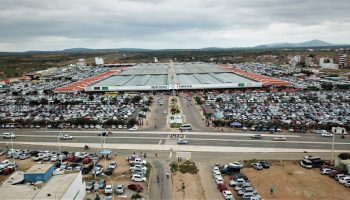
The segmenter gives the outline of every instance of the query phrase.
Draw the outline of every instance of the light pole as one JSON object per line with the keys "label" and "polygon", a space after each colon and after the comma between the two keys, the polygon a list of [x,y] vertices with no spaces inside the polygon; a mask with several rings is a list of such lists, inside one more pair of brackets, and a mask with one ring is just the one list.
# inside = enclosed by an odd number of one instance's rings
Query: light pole
{"label": "light pole", "polygon": [[335,135],[333,132],[332,142],[332,146],[331,159],[331,163],[334,164],[334,147]]}
{"label": "light pole", "polygon": [[[12,151],[14,151],[13,144],[13,135],[14,137],[13,132],[11,132],[10,137],[11,141],[11,145]],[[12,156],[14,167],[15,172],[16,170],[16,165],[14,157],[14,154],[12,154]]]}
{"label": "light pole", "polygon": [[60,151],[59,157],[61,165],[62,165],[62,155],[60,154],[62,154],[61,150],[60,141],[60,136],[57,137],[58,141],[59,153]]}
{"label": "light pole", "polygon": [[103,173],[101,173],[101,174],[109,179],[112,187],[112,200],[114,197],[114,187],[112,179],[110,177]]}

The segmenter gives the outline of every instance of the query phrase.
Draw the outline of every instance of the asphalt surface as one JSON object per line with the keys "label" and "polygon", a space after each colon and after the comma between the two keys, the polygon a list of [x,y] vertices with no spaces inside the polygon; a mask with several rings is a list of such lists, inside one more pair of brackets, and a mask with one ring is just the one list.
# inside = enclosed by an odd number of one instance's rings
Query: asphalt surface
{"label": "asphalt surface", "polygon": [[[219,133],[215,134],[210,132],[206,133],[190,133],[183,133],[189,145],[197,146],[230,147],[251,147],[274,148],[307,149],[320,149],[331,150],[332,138],[322,137],[319,135],[304,134],[287,136],[287,141],[273,141],[274,135],[265,134],[262,140],[255,140],[250,138],[250,135],[255,133],[245,133],[248,135],[241,134],[223,135]],[[98,136],[98,131],[78,131],[72,130],[68,132],[74,138],[71,140],[60,140],[61,143],[82,143],[82,145],[89,143],[95,143],[100,144],[104,143],[109,144],[145,144],[164,145],[170,139],[169,135],[175,132],[143,132],[139,131],[131,132],[113,132],[110,136],[104,137]],[[57,136],[61,131],[59,130],[46,132],[44,131],[19,129],[12,131],[17,135],[13,142],[58,142]],[[350,149],[350,138],[340,139],[340,135],[335,135],[335,149],[348,150]],[[0,141],[2,141],[10,143],[10,140],[1,138]],[[66,132],[61,132],[65,134]]]}
{"label": "asphalt surface", "polygon": [[[154,104],[152,109],[151,110],[149,122],[150,123],[148,128],[145,128],[141,130],[150,131],[158,131],[163,130],[166,128],[167,124],[167,118],[169,100],[169,96],[163,95],[157,95],[155,96],[154,97],[153,104]],[[163,104],[161,105],[158,101],[158,99],[162,99]],[[164,113],[165,110],[167,113]]]}
{"label": "asphalt surface", "polygon": [[166,175],[168,168],[166,165],[169,164],[164,160],[162,160],[156,159],[151,162],[152,164],[152,175],[150,179],[151,188],[150,189],[149,195],[149,199],[160,200],[169,200],[171,199],[172,189],[172,185],[170,179],[167,178]]}
{"label": "asphalt surface", "polygon": [[193,100],[188,100],[187,98],[179,97],[182,110],[183,113],[186,117],[186,122],[184,123],[191,124],[192,124],[192,130],[195,131],[213,131],[215,130],[211,129],[205,125],[205,121],[199,113],[197,109],[194,104]]}

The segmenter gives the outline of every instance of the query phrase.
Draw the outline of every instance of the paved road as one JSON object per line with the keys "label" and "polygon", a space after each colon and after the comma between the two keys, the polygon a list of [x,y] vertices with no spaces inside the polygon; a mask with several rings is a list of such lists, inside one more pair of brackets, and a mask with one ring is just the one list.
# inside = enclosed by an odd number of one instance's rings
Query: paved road
{"label": "paved road", "polygon": [[[156,95],[155,97],[154,95],[154,100],[153,105],[154,103],[153,109],[151,109],[150,117],[149,121],[150,123],[149,128],[145,128],[141,130],[148,131],[154,131],[165,130],[165,129],[167,125],[167,118],[166,120],[167,114],[164,113],[164,111],[167,111],[168,113],[168,105],[169,97],[165,95]],[[159,102],[158,103],[158,99],[162,101],[163,103],[161,106]]]}
{"label": "paved road", "polygon": [[168,161],[156,159],[151,162],[152,164],[153,169],[150,184],[151,187],[149,195],[149,199],[160,200],[170,200],[171,198],[172,191],[172,187],[170,179],[167,178],[166,175],[168,169],[167,164],[168,166]]}
{"label": "paved road", "polygon": [[[313,137],[308,135],[287,136],[288,141],[280,142],[273,141],[274,135],[270,135],[268,134],[264,135],[262,140],[256,140],[250,139],[250,134],[247,133],[243,134],[222,135],[208,132],[198,133],[193,133],[189,132],[184,134],[190,145],[197,146],[228,147],[251,147],[274,148],[307,149],[324,149],[328,150],[331,149],[332,138],[326,138],[316,135]],[[114,133],[110,136],[104,138],[97,136],[97,132],[69,131],[69,132],[74,138],[73,140],[61,141],[61,143],[86,143],[91,143],[122,144],[154,144],[152,145],[176,144],[176,139],[169,139],[169,132],[122,132]],[[13,142],[57,142],[56,134],[60,133],[55,131],[51,132],[39,132],[31,130],[26,131],[25,129],[15,131],[17,137]],[[350,146],[350,138],[342,139],[338,136],[336,136],[335,145],[335,149],[339,149],[348,150]],[[5,139],[0,139],[0,141],[4,141],[10,143],[10,141]]]}
{"label": "paved road", "polygon": [[195,106],[193,101],[190,101],[185,98],[179,97],[181,106],[183,112],[186,117],[186,123],[192,124],[193,130],[194,131],[217,131],[206,127],[205,122]]}

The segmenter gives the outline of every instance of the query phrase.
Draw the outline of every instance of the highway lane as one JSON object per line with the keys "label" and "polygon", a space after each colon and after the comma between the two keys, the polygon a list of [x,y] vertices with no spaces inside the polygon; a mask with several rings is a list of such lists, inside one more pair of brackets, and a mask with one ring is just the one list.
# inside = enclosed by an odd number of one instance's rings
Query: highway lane
{"label": "highway lane", "polygon": [[181,97],[179,97],[182,110],[183,113],[186,117],[186,123],[192,124],[193,131],[217,131],[206,127],[204,119],[202,119],[202,117],[199,113],[192,100],[190,101],[185,98]]}
{"label": "highway lane", "polygon": [[[207,146],[234,147],[252,147],[273,148],[277,148],[312,149],[325,149],[329,150],[331,147],[331,141],[324,142],[314,141],[283,141],[279,142],[270,140],[252,140],[248,138],[238,139],[234,139],[206,138],[185,138],[189,141],[189,145],[200,146]],[[105,138],[105,143],[116,144],[156,144],[160,145],[167,144],[176,144],[176,139],[170,139],[167,137],[154,137],[150,136],[132,137],[112,136]],[[54,135],[18,135],[14,141],[15,142],[57,142],[57,137]],[[103,138],[96,136],[77,136],[70,140],[61,140],[61,143],[103,143]],[[348,150],[350,146],[350,143],[346,142],[336,142],[335,145],[335,149],[341,149]],[[1,139],[0,141],[10,142],[10,140]],[[173,141],[168,143],[165,141]]]}
{"label": "highway lane", "polygon": [[[149,123],[150,123],[148,128],[142,128],[142,130],[152,130],[156,131],[163,130],[166,128],[167,124],[167,117],[169,100],[169,96],[163,95],[157,95],[152,97],[154,98],[153,102],[153,108],[151,108],[150,115]],[[159,102],[158,99],[162,101],[163,102],[162,106]],[[166,111],[167,112],[165,115],[164,111]]]}

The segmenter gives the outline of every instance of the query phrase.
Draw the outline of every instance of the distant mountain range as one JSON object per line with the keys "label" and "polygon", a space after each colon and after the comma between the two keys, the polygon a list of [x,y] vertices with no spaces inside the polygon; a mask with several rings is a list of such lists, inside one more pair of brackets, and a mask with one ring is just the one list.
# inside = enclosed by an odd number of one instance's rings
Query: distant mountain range
{"label": "distant mountain range", "polygon": [[310,40],[312,41],[308,41],[300,43],[280,43],[266,44],[253,47],[256,48],[295,48],[312,47],[322,47],[333,46],[337,46],[337,45],[329,43],[324,41],[318,40]]}
{"label": "distant mountain range", "polygon": [[61,52],[66,53],[96,53],[101,52],[99,53],[114,52],[137,52],[160,51],[222,51],[243,50],[266,49],[294,48],[303,48],[326,47],[335,47],[333,48],[345,47],[349,48],[350,45],[340,44],[333,44],[323,41],[315,39],[315,40],[308,41],[300,43],[277,43],[260,45],[253,47],[234,47],[230,48],[210,47],[195,49],[155,49],[133,48],[125,48],[105,49],[101,49],[79,48],[73,48],[61,50],[53,51],[38,51],[16,52],[0,52],[2,54],[7,54],[20,53],[31,54],[36,53],[40,54]]}

